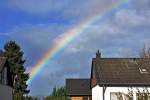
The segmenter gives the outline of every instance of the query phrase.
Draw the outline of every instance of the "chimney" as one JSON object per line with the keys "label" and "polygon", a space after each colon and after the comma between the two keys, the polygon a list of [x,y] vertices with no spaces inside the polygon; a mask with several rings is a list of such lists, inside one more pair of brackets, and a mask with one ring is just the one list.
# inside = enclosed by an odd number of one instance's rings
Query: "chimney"
{"label": "chimney", "polygon": [[101,58],[101,52],[100,54],[99,49],[96,54],[96,58]]}

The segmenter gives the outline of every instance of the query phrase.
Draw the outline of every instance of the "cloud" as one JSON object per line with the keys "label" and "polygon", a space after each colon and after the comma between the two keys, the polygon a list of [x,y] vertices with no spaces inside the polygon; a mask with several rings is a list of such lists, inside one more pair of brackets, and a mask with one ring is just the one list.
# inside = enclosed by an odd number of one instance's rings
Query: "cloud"
{"label": "cloud", "polygon": [[25,53],[26,54],[24,54],[27,61],[26,66],[28,67],[32,67],[36,62],[38,60],[42,57],[44,52],[48,52],[47,51],[50,47],[52,45],[52,41],[61,33],[65,31],[67,29],[71,27],[71,25],[59,24],[55,24],[51,23],[53,24],[40,24],[34,25],[28,24],[20,26],[17,26],[15,27],[7,33],[9,38],[9,39],[14,40],[20,45],[22,49]]}
{"label": "cloud", "polygon": [[[145,43],[149,43],[150,36],[149,31],[150,33],[150,20],[149,22],[150,14],[150,9],[147,5],[149,1],[147,0],[134,0],[129,4],[129,8],[124,8],[110,16],[102,22],[98,21],[94,24],[89,26],[83,33],[74,40],[61,52],[54,58],[44,67],[30,86],[31,90],[31,94],[36,95],[43,93],[43,95],[48,95],[52,90],[55,85],[64,85],[65,79],[73,77],[90,77],[91,61],[95,54],[95,53],[99,48],[102,53],[102,57],[115,57],[138,56],[141,49]],[[99,9],[103,10],[108,1],[106,0],[90,0],[82,0],[78,1],[74,0],[69,0],[67,3],[67,0],[59,1],[58,2],[50,0],[43,1],[37,0],[35,6],[35,0],[14,0],[13,6],[25,12],[32,14],[46,14],[52,12],[57,12],[62,11],[64,17],[74,17],[75,23],[73,24],[54,24],[48,23],[50,24],[41,24],[33,25],[29,24],[16,27],[8,33],[10,38],[16,40],[22,47],[25,53],[27,60],[27,66],[33,66],[39,59],[48,49],[52,45],[52,41],[55,40],[63,33],[70,29],[74,26],[76,26],[76,23],[80,23],[79,19],[81,20],[90,16],[95,13],[97,13]],[[144,12],[146,8],[146,13]]]}
{"label": "cloud", "polygon": [[[139,52],[139,48],[144,47],[142,46],[146,43],[144,41],[148,40],[150,37],[149,31],[150,27],[149,17],[150,17],[148,13],[144,14],[139,13],[136,9],[130,8],[126,9],[123,9],[117,12],[112,16],[111,16],[106,20],[102,23],[98,23],[94,25],[89,26],[89,28],[83,33],[87,33],[84,35],[80,35],[77,40],[67,47],[65,52],[69,54],[73,53],[86,52],[92,52],[97,49],[101,49],[105,56],[109,56],[116,57],[129,55],[129,54],[133,56],[137,56]],[[130,51],[130,53],[128,52],[126,51]]]}
{"label": "cloud", "polygon": [[[36,76],[34,80],[33,80],[31,84],[29,84],[29,88],[31,89],[30,94],[31,95],[35,95],[33,96],[40,95],[49,95],[53,88],[53,87],[58,86],[56,87],[60,86],[64,86],[65,84],[65,79],[68,78],[74,78],[72,77],[77,78],[82,77],[84,76],[82,75],[87,76],[86,70],[85,72],[80,71],[85,69],[85,67],[77,66],[77,64],[72,65],[71,63],[67,65],[65,63],[61,63],[65,60],[61,60],[63,59],[63,57],[60,58],[56,60],[52,59],[51,59],[44,68],[40,70],[40,71]],[[43,86],[42,88],[38,88],[36,87],[40,87]],[[64,57],[66,60],[68,60],[65,57]],[[88,69],[90,69],[89,66]],[[36,92],[39,91],[41,92]]]}
{"label": "cloud", "polygon": [[117,25],[122,27],[123,28],[129,28],[127,29],[131,28],[129,29],[133,28],[133,29],[138,27],[139,29],[140,27],[143,28],[143,26],[149,26],[150,25],[150,21],[148,20],[147,20],[150,16],[148,13],[148,12],[145,14],[139,14],[136,10],[126,9],[125,10],[121,10],[121,11],[116,13],[115,17],[113,17],[115,22]]}
{"label": "cloud", "polygon": [[135,9],[140,12],[143,12],[144,10],[144,12],[150,9],[150,5],[149,7],[150,3],[150,1],[148,0],[131,0],[130,3],[131,1],[130,6],[130,8]]}
{"label": "cloud", "polygon": [[[61,85],[64,84],[65,79],[67,78],[74,77],[78,78],[79,77],[89,77],[90,70],[91,66],[91,60],[95,55],[95,53],[99,48],[102,53],[103,58],[104,57],[137,57],[139,54],[142,47],[144,46],[145,42],[148,43],[150,36],[149,31],[150,25],[149,27],[150,22],[146,20],[148,20],[148,14],[144,15],[138,13],[133,9],[123,9],[116,13],[108,19],[101,23],[98,22],[97,24],[91,25],[89,27],[86,31],[73,41],[67,47],[59,56],[57,60],[62,67],[58,70],[53,73],[49,73],[51,74],[48,76],[52,76],[51,81],[54,77],[55,80],[58,80],[53,83],[52,87],[56,84],[60,83]],[[87,69],[86,71],[84,70]]]}
{"label": "cloud", "polygon": [[115,0],[115,2],[111,0],[78,0],[56,0],[58,1],[52,0],[43,0],[45,1],[37,0],[10,0],[12,1],[8,1],[10,7],[11,5],[12,9],[14,9],[25,12],[31,14],[41,16],[51,16],[55,15],[57,16],[61,16],[61,18],[68,18],[72,19],[73,22],[76,23],[76,21],[80,21],[84,19],[88,16],[88,17],[98,13],[102,12],[106,9],[111,5],[116,2],[118,2],[121,0]]}

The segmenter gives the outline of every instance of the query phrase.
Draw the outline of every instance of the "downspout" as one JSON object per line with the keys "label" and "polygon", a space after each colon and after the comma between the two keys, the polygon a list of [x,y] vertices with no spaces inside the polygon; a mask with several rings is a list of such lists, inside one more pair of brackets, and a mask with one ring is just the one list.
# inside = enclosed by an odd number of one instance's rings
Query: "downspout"
{"label": "downspout", "polygon": [[105,94],[106,88],[103,84],[103,100],[105,100]]}

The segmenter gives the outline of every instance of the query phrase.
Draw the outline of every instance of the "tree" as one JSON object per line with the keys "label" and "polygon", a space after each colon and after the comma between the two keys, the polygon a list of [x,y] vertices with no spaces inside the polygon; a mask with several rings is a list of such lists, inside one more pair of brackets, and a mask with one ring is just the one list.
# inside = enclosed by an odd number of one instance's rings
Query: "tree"
{"label": "tree", "polygon": [[[140,91],[139,88],[136,88],[136,92],[135,90],[136,94],[136,99],[139,100],[149,100],[150,94],[149,96],[149,92],[147,88],[142,88],[144,89]],[[133,100],[133,92],[132,88],[130,89],[128,89],[128,93],[127,94],[118,92],[117,94],[116,92],[117,100]],[[123,99],[124,96],[125,99]]]}
{"label": "tree", "polygon": [[143,58],[150,58],[150,47],[148,47],[144,46],[140,54],[140,57]]}
{"label": "tree", "polygon": [[117,100],[133,100],[133,92],[132,88],[128,88],[128,93],[126,93],[128,94],[119,92],[115,93],[116,97],[117,95]]}
{"label": "tree", "polygon": [[51,95],[46,97],[45,100],[68,100],[66,92],[66,88],[64,87],[60,87],[58,88],[54,87],[52,92]]}
{"label": "tree", "polygon": [[[142,93],[139,89],[137,89],[138,93],[137,94],[138,100],[148,100],[150,95],[148,89],[147,88],[143,88],[143,89]],[[140,57],[143,58],[150,58],[150,47],[148,47],[144,46],[140,54]]]}
{"label": "tree", "polygon": [[38,99],[31,96],[26,96],[28,97],[24,97],[24,100],[38,100]]}
{"label": "tree", "polygon": [[27,86],[28,86],[26,83],[29,78],[29,74],[24,72],[26,71],[26,70],[24,66],[25,60],[23,58],[23,51],[22,53],[20,46],[18,44],[17,45],[15,41],[11,41],[7,42],[4,46],[4,56],[7,57],[9,66],[10,66],[10,69],[12,81],[13,93],[14,97],[18,99],[18,100],[22,100],[23,96],[24,95],[29,93],[29,90],[27,90]]}

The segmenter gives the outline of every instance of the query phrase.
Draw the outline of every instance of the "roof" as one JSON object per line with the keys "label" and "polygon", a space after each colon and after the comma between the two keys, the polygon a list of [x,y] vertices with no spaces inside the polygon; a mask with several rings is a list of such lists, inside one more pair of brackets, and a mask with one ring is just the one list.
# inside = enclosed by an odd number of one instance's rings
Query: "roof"
{"label": "roof", "polygon": [[0,57],[0,72],[1,72],[6,62],[6,58],[4,57]]}
{"label": "roof", "polygon": [[67,95],[72,96],[80,96],[80,95],[84,96],[89,95],[90,97],[91,93],[90,84],[90,79],[66,79],[66,83]]}
{"label": "roof", "polygon": [[94,71],[96,79],[96,84],[100,85],[115,86],[150,86],[150,59],[146,58],[93,58],[92,63],[92,74]]}

